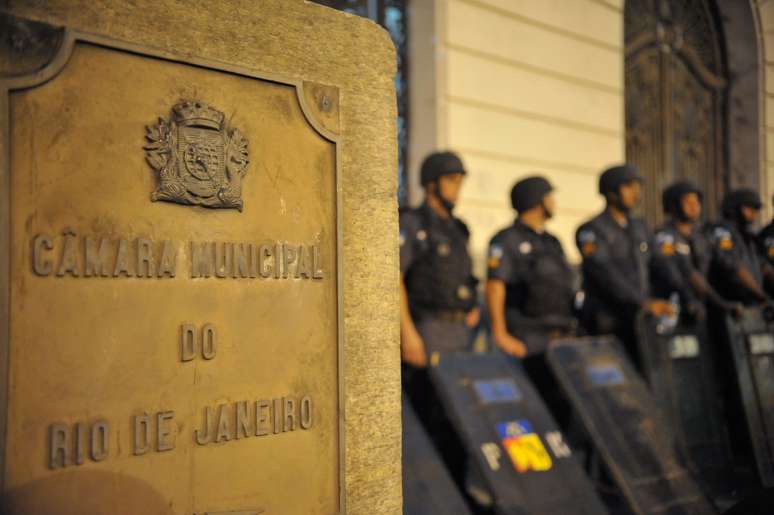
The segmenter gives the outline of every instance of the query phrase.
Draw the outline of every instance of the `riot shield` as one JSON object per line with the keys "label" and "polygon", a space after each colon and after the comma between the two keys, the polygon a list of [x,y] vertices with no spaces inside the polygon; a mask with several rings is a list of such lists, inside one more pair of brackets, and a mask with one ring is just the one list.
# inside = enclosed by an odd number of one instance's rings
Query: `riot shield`
{"label": "riot shield", "polygon": [[746,308],[739,320],[731,316],[726,316],[726,325],[728,341],[734,361],[738,391],[760,479],[764,486],[774,486],[774,324],[766,320],[760,308]]}
{"label": "riot shield", "polygon": [[501,515],[531,515],[602,514],[607,512],[596,495],[593,485],[574,456],[542,400],[529,381],[521,367],[500,354],[470,355],[443,355],[430,370],[431,379],[449,418],[465,447],[469,457],[492,499],[494,513]]}
{"label": "riot shield", "polygon": [[687,515],[712,514],[716,512],[686,466],[667,422],[645,384],[612,337],[561,339],[547,350],[549,363],[590,437],[595,450],[599,454],[630,510],[637,514],[682,514]]}
{"label": "riot shield", "polygon": [[715,497],[729,496],[734,485],[732,460],[725,423],[722,414],[714,371],[715,357],[708,342],[706,325],[681,318],[677,326],[671,326],[656,318],[643,315],[638,318],[638,348],[644,374],[657,405],[666,417],[675,436],[684,453],[690,467]]}
{"label": "riot shield", "polygon": [[450,514],[469,515],[470,511],[445,467],[441,459],[409,403],[404,398],[402,404],[403,428],[403,481],[404,515],[446,515]]}

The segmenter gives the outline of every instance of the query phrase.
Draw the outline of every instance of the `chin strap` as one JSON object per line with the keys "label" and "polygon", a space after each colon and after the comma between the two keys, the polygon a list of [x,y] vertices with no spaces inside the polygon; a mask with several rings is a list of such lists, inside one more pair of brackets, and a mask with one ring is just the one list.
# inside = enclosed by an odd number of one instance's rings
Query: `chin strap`
{"label": "chin strap", "polygon": [[752,228],[754,223],[746,221],[742,213],[741,207],[738,207],[735,211],[733,221],[739,230],[744,234],[750,235],[754,233]]}
{"label": "chin strap", "polygon": [[434,181],[435,186],[434,191],[435,189],[435,195],[439,200],[445,209],[450,213],[451,215],[455,207],[455,203],[450,201],[444,197],[441,193],[440,188],[440,184],[438,180]]}
{"label": "chin strap", "polygon": [[674,214],[674,215],[678,222],[683,223],[694,223],[694,221],[688,218],[685,214],[681,208],[678,208]]}
{"label": "chin strap", "polygon": [[613,192],[608,198],[611,205],[623,213],[629,216],[631,209],[623,205],[618,194]]}

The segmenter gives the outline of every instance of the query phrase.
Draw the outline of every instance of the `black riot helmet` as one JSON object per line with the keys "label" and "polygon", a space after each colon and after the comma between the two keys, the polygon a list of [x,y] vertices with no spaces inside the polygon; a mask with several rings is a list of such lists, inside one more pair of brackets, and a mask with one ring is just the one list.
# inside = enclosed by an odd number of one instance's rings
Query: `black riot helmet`
{"label": "black riot helmet", "polygon": [[669,214],[681,220],[685,220],[685,214],[682,208],[682,200],[684,196],[693,193],[697,195],[700,202],[703,202],[703,193],[700,188],[688,181],[677,181],[663,190],[662,195],[662,209],[665,214]]}
{"label": "black riot helmet", "polygon": [[639,173],[637,167],[627,164],[612,167],[607,169],[600,175],[599,182],[599,193],[604,196],[610,193],[617,193],[621,185],[636,181],[642,182],[642,177]]}
{"label": "black riot helmet", "polygon": [[426,188],[431,184],[435,184],[437,196],[446,209],[450,212],[454,209],[455,205],[452,201],[443,197],[440,192],[438,181],[442,176],[460,173],[464,175],[467,173],[459,156],[453,152],[447,151],[442,152],[435,152],[426,157],[421,165],[420,176],[421,185]]}
{"label": "black riot helmet", "polygon": [[523,179],[515,183],[511,191],[511,202],[513,207],[517,212],[521,213],[542,204],[544,197],[554,189],[552,185],[544,177],[538,176],[532,176]]}
{"label": "black riot helmet", "polygon": [[457,173],[465,174],[467,173],[459,156],[453,152],[447,151],[442,152],[436,152],[429,155],[425,158],[421,166],[420,176],[421,184],[424,188],[430,183],[436,182],[442,176]]}
{"label": "black riot helmet", "polygon": [[745,188],[740,188],[727,193],[723,199],[721,206],[721,210],[724,218],[737,222],[746,223],[742,220],[740,211],[742,207],[750,207],[754,209],[760,209],[762,204],[758,193],[751,189]]}

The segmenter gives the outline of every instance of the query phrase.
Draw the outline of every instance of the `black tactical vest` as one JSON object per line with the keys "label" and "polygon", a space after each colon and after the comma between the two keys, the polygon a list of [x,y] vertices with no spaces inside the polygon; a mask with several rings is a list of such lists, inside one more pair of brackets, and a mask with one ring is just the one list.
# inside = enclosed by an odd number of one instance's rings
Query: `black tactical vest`
{"label": "black tactical vest", "polygon": [[548,316],[570,317],[572,313],[571,308],[574,294],[572,270],[567,262],[560,245],[548,236],[529,236],[524,234],[524,242],[520,245],[529,244],[530,248],[529,252],[520,254],[520,259],[525,259],[527,263],[523,277],[513,285],[507,285],[506,306],[516,308],[523,315],[533,318],[542,318]]}
{"label": "black tactical vest", "polygon": [[407,292],[413,312],[430,312],[440,310],[469,310],[476,305],[475,280],[472,275],[472,262],[467,248],[469,233],[464,223],[455,218],[445,219],[439,218],[427,205],[417,209],[417,213],[420,217],[422,229],[417,236],[418,255],[405,277]]}

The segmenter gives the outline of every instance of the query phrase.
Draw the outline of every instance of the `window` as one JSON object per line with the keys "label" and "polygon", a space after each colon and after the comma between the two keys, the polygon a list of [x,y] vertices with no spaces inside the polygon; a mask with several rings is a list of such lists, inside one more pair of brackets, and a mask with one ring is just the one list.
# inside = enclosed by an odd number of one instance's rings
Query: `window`
{"label": "window", "polygon": [[406,167],[407,160],[406,155],[408,142],[407,135],[408,120],[407,41],[408,28],[406,14],[406,5],[408,0],[314,0],[316,3],[357,15],[369,18],[383,26],[389,33],[395,45],[397,53],[397,71],[395,82],[398,112],[397,127],[398,157],[398,198],[400,205],[404,204],[406,197],[407,174]]}

